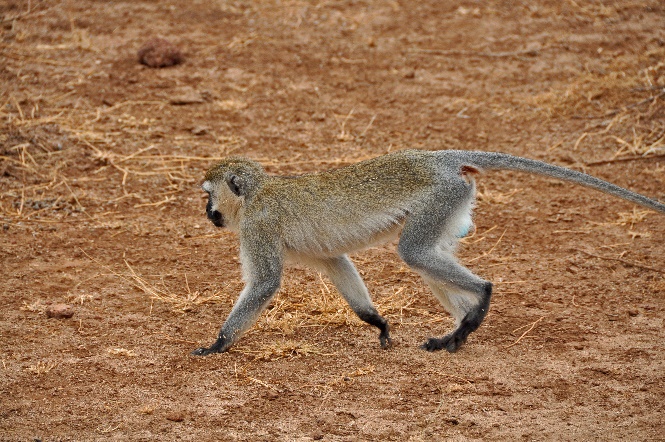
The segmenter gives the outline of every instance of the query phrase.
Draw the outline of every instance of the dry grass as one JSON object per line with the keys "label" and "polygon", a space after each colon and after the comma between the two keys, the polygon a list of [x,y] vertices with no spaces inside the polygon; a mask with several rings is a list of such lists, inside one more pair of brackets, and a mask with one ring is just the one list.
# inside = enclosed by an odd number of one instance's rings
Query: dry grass
{"label": "dry grass", "polygon": [[207,296],[198,291],[192,292],[189,286],[186,274],[184,274],[184,279],[186,292],[182,294],[175,294],[169,291],[165,287],[162,289],[150,283],[142,277],[125,261],[125,264],[129,270],[129,274],[123,275],[117,274],[123,279],[130,282],[136,287],[140,289],[152,299],[171,305],[174,310],[187,311],[191,310],[195,306],[211,303],[217,303],[228,298],[220,292],[215,291]]}
{"label": "dry grass", "polygon": [[[314,338],[330,327],[368,327],[366,323],[359,319],[342,296],[327,278],[310,270],[286,269],[286,279],[280,292],[264,314],[259,319],[255,329],[276,332],[289,337],[302,328],[312,328]],[[421,304],[419,294],[421,289],[430,294],[420,277],[402,265],[375,259],[366,252],[353,258],[363,278],[367,275],[381,275],[382,281],[398,279],[402,282],[389,286],[388,290],[378,291],[370,290],[375,305],[378,311],[393,324],[430,323],[447,321],[447,315],[440,310],[430,308]],[[413,289],[410,280],[417,281],[417,290]]]}
{"label": "dry grass", "polygon": [[134,350],[131,350],[123,348],[111,348],[107,349],[107,351],[110,355],[122,357],[135,357],[137,356]]}
{"label": "dry grass", "polygon": [[618,225],[625,226],[629,225],[631,230],[633,229],[634,225],[641,222],[645,220],[648,215],[654,211],[646,209],[641,209],[634,207],[631,212],[618,212],[618,219],[612,223]]}
{"label": "dry grass", "polygon": [[24,301],[22,307],[20,307],[20,310],[25,311],[33,312],[34,313],[44,314],[46,312],[47,306],[48,305],[44,304],[42,300],[37,300],[31,303],[28,303]]}
{"label": "dry grass", "polygon": [[139,413],[146,415],[150,415],[153,414],[156,408],[156,406],[150,405],[144,405],[146,406],[142,406],[139,410]]}
{"label": "dry grass", "polygon": [[304,357],[312,355],[329,355],[322,352],[317,346],[307,343],[303,343],[291,340],[284,340],[286,341],[276,342],[263,346],[257,350],[252,349],[240,346],[238,346],[232,350],[253,356],[254,360],[271,361],[283,359],[291,359]]}
{"label": "dry grass", "polygon": [[247,108],[248,104],[245,102],[237,100],[231,100],[222,100],[215,102],[216,106],[225,111],[239,111]]}
{"label": "dry grass", "polygon": [[333,390],[343,388],[353,384],[357,379],[374,373],[376,369],[374,365],[362,366],[350,372],[344,372],[331,376],[330,380],[326,381],[325,383],[312,385],[304,385],[300,388],[309,388],[315,391],[321,390],[328,394],[330,394]]}
{"label": "dry grass", "polygon": [[498,204],[507,204],[512,202],[514,196],[518,193],[522,191],[522,189],[514,189],[509,192],[501,192],[491,189],[490,189],[483,185],[479,185],[477,193],[477,199],[479,202],[486,203],[491,205]]}
{"label": "dry grass", "polygon": [[169,291],[163,283],[161,288],[153,284],[136,272],[134,268],[124,259],[124,263],[127,269],[126,273],[116,271],[109,267],[104,265],[84,251],[82,251],[85,255],[99,266],[105,269],[112,275],[117,277],[140,290],[149,297],[152,301],[158,301],[170,305],[173,310],[186,312],[191,310],[195,307],[205,304],[221,303],[229,298],[220,291],[214,291],[209,294],[205,294],[197,290],[193,291],[190,289],[186,273],[183,275],[185,291],[180,294]]}
{"label": "dry grass", "polygon": [[41,375],[49,373],[53,369],[58,365],[56,362],[50,362],[38,361],[38,362],[27,367],[25,370],[36,375]]}
{"label": "dry grass", "polygon": [[88,294],[80,294],[76,295],[70,293],[67,297],[68,302],[77,303],[81,305],[82,305],[86,302],[89,302],[94,300],[96,298],[92,295]]}
{"label": "dry grass", "polygon": [[[214,156],[197,156],[189,153],[201,144],[201,138],[194,134],[176,137],[176,142],[186,142],[189,148],[184,152],[176,151],[170,146],[154,142],[156,119],[151,117],[170,106],[168,100],[129,100],[106,106],[78,104],[75,108],[62,105],[73,93],[64,93],[57,89],[41,91],[38,97],[8,90],[0,93],[0,173],[15,178],[7,181],[0,194],[0,216],[14,223],[29,220],[33,222],[67,222],[72,212],[83,212],[88,220],[102,226],[110,227],[104,214],[86,210],[88,205],[98,208],[107,205],[129,204],[134,199],[132,208],[150,210],[174,203],[184,194],[190,193],[206,168],[213,162],[244,145],[246,141],[236,136],[219,135],[213,130],[209,131],[213,140],[206,143],[214,145],[218,154]],[[58,207],[33,209],[27,202],[57,201]],[[18,54],[15,61],[19,67],[31,60],[29,54]],[[56,65],[47,69],[55,79],[64,68]],[[108,184],[101,195],[95,183],[105,180]],[[243,105],[229,101],[224,106],[241,109]],[[82,167],[88,171],[83,178],[75,170]],[[153,181],[151,186],[141,185],[147,180]],[[72,171],[77,178],[71,179]]]}
{"label": "dry grass", "polygon": [[[163,196],[168,198],[174,194],[185,190],[184,186],[194,184],[200,177],[193,176],[191,171],[186,166],[193,163],[203,164],[207,165],[222,158],[233,151],[238,146],[244,142],[239,138],[230,137],[223,140],[224,144],[222,150],[223,156],[215,157],[197,157],[184,155],[152,154],[145,153],[157,149],[157,145],[150,145],[127,155],[120,155],[108,150],[101,149],[82,139],[84,145],[92,151],[92,157],[102,165],[95,173],[102,170],[107,166],[111,167],[122,173],[121,185],[125,195],[129,194],[126,188],[127,182],[130,177],[144,177],[157,176],[165,178],[168,183],[163,192],[156,194],[158,198]],[[164,203],[158,201],[151,204],[143,204],[134,207],[141,207],[159,205]]]}
{"label": "dry grass", "polygon": [[[619,56],[600,58],[602,66],[595,68],[588,67],[574,79],[563,89],[555,89],[538,94],[529,99],[530,103],[551,114],[566,115],[580,115],[585,112],[596,114],[600,111],[613,115],[624,109],[632,109],[640,105],[644,107],[641,111],[660,99],[665,83],[665,48],[660,48],[637,54],[623,54]],[[641,93],[643,98],[635,99]]]}
{"label": "dry grass", "polygon": [[654,127],[649,128],[648,131],[640,134],[637,133],[637,126],[632,126],[632,138],[628,141],[616,136],[611,136],[620,147],[615,154],[615,158],[629,155],[636,156],[658,155],[665,152],[665,123],[656,123]]}
{"label": "dry grass", "polygon": [[360,325],[361,321],[356,316],[341,296],[329,283],[325,282],[319,275],[320,283],[318,292],[314,290],[310,291],[310,286],[290,288],[285,286],[269,308],[261,317],[257,325],[259,329],[277,331],[285,335],[292,335],[299,327],[309,327],[324,328],[330,326],[342,326]]}
{"label": "dry grass", "polygon": [[651,236],[649,232],[637,232],[633,230],[636,224],[643,222],[650,214],[654,213],[652,210],[635,207],[634,206],[631,212],[619,212],[612,215],[614,219],[604,222],[597,223],[595,222],[590,222],[590,224],[595,226],[596,229],[603,229],[609,226],[629,226],[628,234],[634,238],[639,237],[643,237],[647,238]]}
{"label": "dry grass", "polygon": [[[554,89],[526,98],[527,103],[539,109],[549,116],[564,116],[591,119],[588,130],[579,134],[572,144],[573,150],[577,150],[581,143],[595,145],[602,149],[613,146],[612,158],[638,156],[659,155],[665,152],[665,125],[663,119],[665,92],[665,49],[661,47],[640,53],[627,53],[615,56],[599,56],[600,66],[588,67],[564,87]],[[584,10],[588,10],[588,6],[580,7]]]}

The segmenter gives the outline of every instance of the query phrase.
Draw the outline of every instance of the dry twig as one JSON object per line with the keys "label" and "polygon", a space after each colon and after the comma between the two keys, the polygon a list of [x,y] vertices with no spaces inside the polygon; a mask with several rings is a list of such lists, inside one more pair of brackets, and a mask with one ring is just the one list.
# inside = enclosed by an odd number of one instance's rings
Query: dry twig
{"label": "dry twig", "polygon": [[[506,349],[516,345],[541,321],[545,318],[546,315],[543,315],[537,320],[530,324],[530,327],[518,338],[512,343],[506,346],[504,346],[504,349]],[[529,325],[529,324],[526,325],[518,328],[512,331],[514,333]]]}
{"label": "dry twig", "polygon": [[479,51],[457,50],[424,49],[422,48],[413,48],[407,51],[411,53],[447,56],[472,56],[494,58],[503,58],[522,57],[527,56],[534,57],[539,55],[541,50],[546,48],[536,49],[530,49],[518,51],[498,52],[485,52]]}
{"label": "dry twig", "polygon": [[625,265],[651,271],[661,273],[665,273],[665,270],[660,269],[648,266],[643,264],[630,261],[620,258],[610,257],[598,255],[579,249],[574,249],[580,252],[592,257],[604,260],[615,261],[625,264]]}
{"label": "dry twig", "polygon": [[630,104],[620,108],[618,108],[605,114],[604,117],[613,116],[623,111],[637,107],[647,103],[651,103],[660,98],[661,97],[665,96],[665,88],[663,88],[659,94],[651,96],[639,102]]}
{"label": "dry twig", "polygon": [[583,163],[587,166],[596,166],[609,164],[621,162],[625,162],[643,160],[648,160],[660,158],[665,158],[665,154],[658,154],[660,155],[640,156],[636,156],[615,158],[607,160],[602,160],[591,162]]}

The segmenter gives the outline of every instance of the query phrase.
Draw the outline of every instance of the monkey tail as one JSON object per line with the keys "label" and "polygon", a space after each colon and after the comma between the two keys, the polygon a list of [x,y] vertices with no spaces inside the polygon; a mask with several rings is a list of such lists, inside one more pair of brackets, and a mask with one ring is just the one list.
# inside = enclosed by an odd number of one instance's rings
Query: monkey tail
{"label": "monkey tail", "polygon": [[461,166],[470,165],[487,170],[512,170],[547,176],[575,183],[607,193],[657,211],[665,213],[665,204],[585,173],[536,160],[519,157],[503,153],[478,151],[441,151],[445,152],[454,152],[453,156]]}

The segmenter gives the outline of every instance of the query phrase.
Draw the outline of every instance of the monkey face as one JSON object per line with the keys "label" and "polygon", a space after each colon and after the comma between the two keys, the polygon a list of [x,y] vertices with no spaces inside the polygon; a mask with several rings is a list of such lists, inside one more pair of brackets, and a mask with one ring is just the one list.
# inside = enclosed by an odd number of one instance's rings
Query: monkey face
{"label": "monkey face", "polygon": [[236,157],[231,157],[215,165],[206,172],[205,179],[201,187],[208,195],[208,202],[206,208],[207,216],[215,226],[228,228],[237,233],[244,214],[244,208],[247,200],[251,198],[268,178],[260,164],[247,159]]}
{"label": "monkey face", "polygon": [[205,181],[202,186],[202,188],[208,195],[208,201],[206,207],[206,214],[208,218],[215,226],[220,228],[225,227],[224,217],[221,212],[217,209],[217,205],[215,203],[215,196],[214,187],[210,181]]}
{"label": "monkey face", "polygon": [[232,229],[237,225],[238,206],[237,198],[226,185],[220,185],[214,181],[205,181],[201,187],[208,195],[208,200],[206,206],[206,212],[207,218],[218,228],[228,227]]}

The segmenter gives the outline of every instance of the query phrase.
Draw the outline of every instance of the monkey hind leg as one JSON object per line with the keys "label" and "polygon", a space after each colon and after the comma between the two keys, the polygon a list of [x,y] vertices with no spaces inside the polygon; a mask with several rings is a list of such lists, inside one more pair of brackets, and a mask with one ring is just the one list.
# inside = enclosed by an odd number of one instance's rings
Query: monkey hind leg
{"label": "monkey hind leg", "polygon": [[486,281],[481,292],[470,292],[462,290],[449,284],[443,283],[423,275],[434,294],[448,312],[455,318],[456,326],[453,331],[441,338],[430,338],[420,347],[428,351],[434,351],[445,349],[449,352],[455,352],[461,345],[465,343],[469,335],[479,327],[488,312],[492,291],[492,284]]}
{"label": "monkey hind leg", "polygon": [[324,259],[318,259],[310,262],[314,267],[327,275],[338,290],[358,317],[365,322],[376,327],[380,330],[379,338],[382,349],[388,348],[392,343],[389,333],[389,325],[386,319],[381,316],[373,305],[368,291],[355,267],[351,261],[346,255]]}
{"label": "monkey hind leg", "polygon": [[470,333],[476,330],[486,315],[489,305],[492,289],[491,283],[482,279],[457,262],[453,254],[460,234],[469,223],[471,210],[473,206],[474,186],[461,180],[450,180],[445,189],[448,197],[445,201],[440,201],[438,196],[431,200],[428,209],[411,214],[403,229],[398,246],[400,257],[412,268],[422,275],[433,291],[435,295],[456,321],[456,328],[448,335],[440,339],[434,338],[427,341],[423,346],[426,350],[433,351],[443,349],[453,353],[465,342]]}

